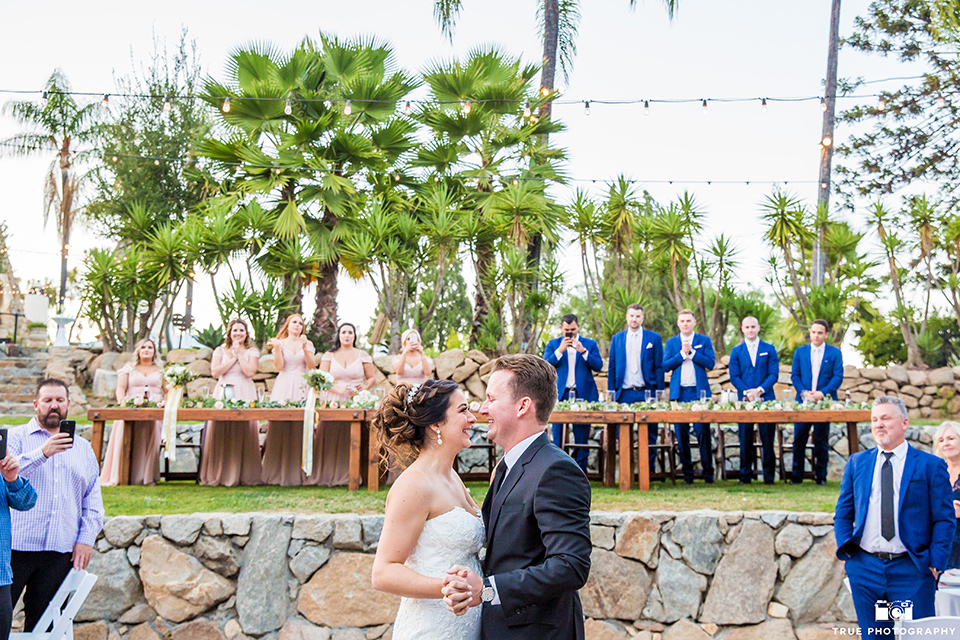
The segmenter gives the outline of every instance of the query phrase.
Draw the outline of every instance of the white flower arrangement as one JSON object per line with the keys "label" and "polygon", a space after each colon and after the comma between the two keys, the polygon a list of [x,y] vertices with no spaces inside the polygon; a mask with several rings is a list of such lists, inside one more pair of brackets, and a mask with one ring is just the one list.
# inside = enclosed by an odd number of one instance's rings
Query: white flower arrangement
{"label": "white flower arrangement", "polygon": [[174,364],[166,367],[163,372],[164,379],[174,387],[181,387],[185,385],[196,378],[196,374],[185,366],[180,364]]}
{"label": "white flower arrangement", "polygon": [[378,406],[379,398],[375,393],[365,389],[358,392],[350,398],[349,408],[368,409],[374,409]]}
{"label": "white flower arrangement", "polygon": [[303,377],[308,386],[319,392],[325,391],[331,388],[335,382],[333,375],[329,372],[318,369],[311,369],[304,372]]}

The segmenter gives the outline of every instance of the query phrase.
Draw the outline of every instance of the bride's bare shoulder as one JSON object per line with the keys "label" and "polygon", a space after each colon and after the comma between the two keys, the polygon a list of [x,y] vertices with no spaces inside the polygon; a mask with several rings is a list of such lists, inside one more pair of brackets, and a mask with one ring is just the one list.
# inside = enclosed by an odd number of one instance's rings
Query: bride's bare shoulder
{"label": "bride's bare shoulder", "polygon": [[428,474],[415,466],[411,466],[406,469],[397,477],[387,495],[387,506],[397,501],[408,502],[417,502],[429,509],[433,493],[432,484],[429,480]]}

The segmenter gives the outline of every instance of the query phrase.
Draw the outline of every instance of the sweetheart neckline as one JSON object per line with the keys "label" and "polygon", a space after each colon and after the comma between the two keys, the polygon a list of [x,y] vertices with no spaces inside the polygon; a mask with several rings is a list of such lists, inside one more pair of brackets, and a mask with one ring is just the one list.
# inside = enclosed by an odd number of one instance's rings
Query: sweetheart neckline
{"label": "sweetheart neckline", "polygon": [[[469,515],[470,513],[468,510],[458,505],[447,511],[437,515],[432,518],[427,518],[426,522],[432,521],[449,514],[459,509]],[[476,516],[471,516],[477,519],[482,519],[481,511],[478,508]]]}

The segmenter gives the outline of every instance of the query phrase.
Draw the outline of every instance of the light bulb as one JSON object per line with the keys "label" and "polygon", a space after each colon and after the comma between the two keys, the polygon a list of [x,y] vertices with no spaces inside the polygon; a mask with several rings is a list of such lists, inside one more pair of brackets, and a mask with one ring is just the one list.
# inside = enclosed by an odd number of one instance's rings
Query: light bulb
{"label": "light bulb", "polygon": [[650,108],[649,101],[645,100],[643,109],[644,115],[649,116],[650,114]]}
{"label": "light bulb", "polygon": [[344,107],[343,112],[344,115],[350,115],[352,111],[352,104],[351,100],[347,100]]}
{"label": "light bulb", "polygon": [[761,111],[765,113],[766,111],[767,113],[767,102],[765,98],[763,98],[761,104]]}
{"label": "light bulb", "polygon": [[523,112],[523,117],[529,118],[531,114],[531,107],[529,102],[527,102],[524,107]]}
{"label": "light bulb", "polygon": [[280,175],[282,172],[282,170],[278,167],[279,168],[275,168],[275,171],[274,169],[276,175]]}
{"label": "light bulb", "polygon": [[824,136],[821,142],[821,144],[825,147],[827,147],[831,146],[832,142],[832,138],[829,136]]}
{"label": "light bulb", "polygon": [[172,98],[171,96],[167,96],[163,104],[163,111],[166,112],[170,112],[172,108]]}
{"label": "light bulb", "polygon": [[48,91],[42,91],[41,106],[42,109],[46,109],[46,108],[48,104]]}
{"label": "light bulb", "polygon": [[946,107],[946,103],[944,98],[942,94],[938,94],[938,96],[936,100],[938,109],[939,108],[944,108]]}
{"label": "light bulb", "polygon": [[880,97],[878,101],[878,103],[877,107],[879,111],[884,111],[886,106],[886,103],[884,97]]}
{"label": "light bulb", "polygon": [[468,101],[462,101],[461,104],[463,113],[468,115],[471,111],[472,106],[470,102]]}
{"label": "light bulb", "polygon": [[292,107],[291,100],[288,98],[285,103],[284,109],[284,113],[289,116],[292,112]]}
{"label": "light bulb", "polygon": [[105,108],[109,107],[109,94],[104,94],[101,105]]}
{"label": "light bulb", "polygon": [[399,182],[401,178],[400,174],[399,173],[395,173],[393,177],[395,182]]}
{"label": "light bulb", "polygon": [[821,111],[824,112],[827,110],[827,106],[824,98],[821,98],[820,105]]}
{"label": "light bulb", "polygon": [[513,185],[516,186],[519,184],[519,180],[516,178],[514,178],[512,182]]}
{"label": "light bulb", "polygon": [[160,162],[159,159],[155,159],[154,161],[154,165],[157,166],[159,166]]}
{"label": "light bulb", "polygon": [[708,100],[704,99],[702,101],[702,112],[703,114],[707,114],[708,110],[708,106],[707,101]]}
{"label": "light bulb", "polygon": [[228,96],[224,100],[222,107],[222,111],[225,113],[229,113],[231,109],[231,100]]}
{"label": "light bulb", "polygon": [[404,108],[404,114],[409,116],[410,115],[412,110],[410,101],[406,101]]}
{"label": "light bulb", "polygon": [[550,89],[546,87],[542,87],[541,90],[541,95],[545,97],[549,96],[550,92]]}
{"label": "light bulb", "polygon": [[119,159],[117,155],[113,155],[112,157],[112,161],[116,163],[118,160]]}
{"label": "light bulb", "polygon": [[585,101],[584,104],[584,115],[589,116],[591,110],[590,105],[590,101]]}

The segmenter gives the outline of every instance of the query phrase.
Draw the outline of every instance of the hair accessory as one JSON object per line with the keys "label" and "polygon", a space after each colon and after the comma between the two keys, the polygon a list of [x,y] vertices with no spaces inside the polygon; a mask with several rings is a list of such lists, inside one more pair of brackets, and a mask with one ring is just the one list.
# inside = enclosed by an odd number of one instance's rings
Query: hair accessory
{"label": "hair accessory", "polygon": [[419,391],[421,386],[420,384],[414,384],[409,390],[406,397],[406,401],[407,405],[411,404],[414,398]]}

